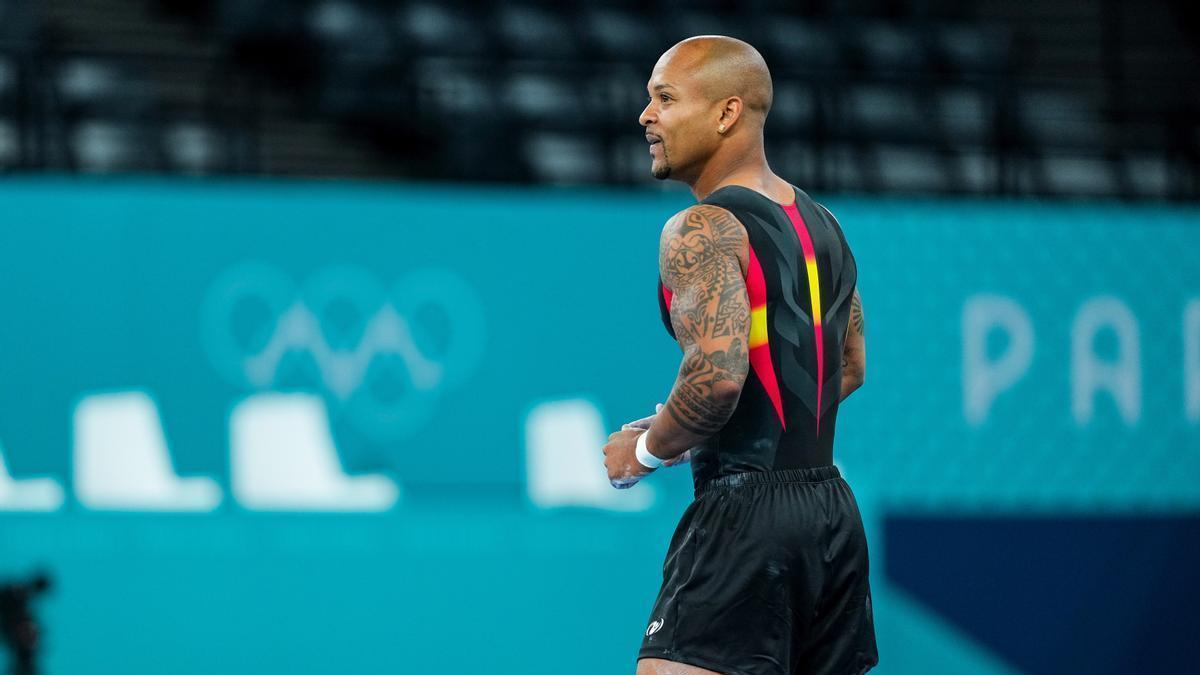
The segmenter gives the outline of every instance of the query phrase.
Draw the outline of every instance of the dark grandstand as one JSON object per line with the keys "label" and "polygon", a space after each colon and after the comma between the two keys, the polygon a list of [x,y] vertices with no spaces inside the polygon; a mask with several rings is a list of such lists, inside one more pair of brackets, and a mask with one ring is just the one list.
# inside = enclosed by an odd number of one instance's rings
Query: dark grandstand
{"label": "dark grandstand", "polygon": [[770,160],[780,173],[816,191],[1051,196],[1194,200],[1200,193],[1200,11],[1190,2],[1093,0],[937,0],[758,2],[442,2],[427,0],[0,0],[0,171],[396,178],[495,182],[626,185],[651,183],[637,115],[645,101],[644,82],[657,55],[681,37],[715,32],[744,38],[762,50],[775,76],[776,100],[768,125]]}

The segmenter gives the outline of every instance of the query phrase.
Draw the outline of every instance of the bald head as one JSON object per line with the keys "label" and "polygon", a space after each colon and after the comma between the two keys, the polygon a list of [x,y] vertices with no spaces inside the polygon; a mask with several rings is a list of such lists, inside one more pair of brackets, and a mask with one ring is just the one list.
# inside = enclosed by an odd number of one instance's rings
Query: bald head
{"label": "bald head", "polygon": [[669,64],[688,73],[699,83],[710,100],[714,101],[735,96],[741,98],[746,108],[764,118],[771,107],[773,95],[772,81],[766,62],[758,51],[748,43],[734,38],[713,35],[692,37],[680,42],[664,53],[658,62],[664,65]]}
{"label": "bald head", "polygon": [[690,183],[698,180],[707,168],[763,157],[764,123],[772,102],[772,84],[767,65],[756,49],[742,41],[724,36],[699,36],[682,41],[663,54],[655,65],[647,83],[647,103],[638,120],[645,129],[652,159],[652,175],[660,179],[673,178]]}

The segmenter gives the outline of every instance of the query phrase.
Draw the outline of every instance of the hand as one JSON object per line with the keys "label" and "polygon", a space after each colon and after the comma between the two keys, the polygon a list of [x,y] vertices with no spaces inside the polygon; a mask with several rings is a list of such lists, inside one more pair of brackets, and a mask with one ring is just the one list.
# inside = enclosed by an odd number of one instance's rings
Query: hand
{"label": "hand", "polygon": [[[655,414],[627,423],[622,426],[622,430],[636,429],[637,430],[648,430],[655,420],[657,416],[663,409],[664,405],[660,403],[656,405]],[[690,449],[673,458],[664,461],[663,467],[669,467],[689,463],[692,458],[692,450]]]}
{"label": "hand", "polygon": [[636,443],[639,436],[646,432],[636,429],[623,429],[610,435],[607,443],[602,450],[605,456],[605,464],[610,482],[616,489],[625,489],[633,486],[643,477],[653,471],[640,463],[636,457]]}

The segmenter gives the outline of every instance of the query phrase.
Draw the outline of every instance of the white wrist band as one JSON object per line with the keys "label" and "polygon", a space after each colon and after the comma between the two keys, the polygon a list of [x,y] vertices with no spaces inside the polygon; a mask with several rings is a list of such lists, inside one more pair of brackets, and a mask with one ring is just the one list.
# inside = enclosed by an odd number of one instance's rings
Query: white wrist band
{"label": "white wrist band", "polygon": [[636,442],[635,454],[638,462],[648,469],[658,469],[665,461],[655,456],[648,450],[647,443],[648,431],[640,434]]}

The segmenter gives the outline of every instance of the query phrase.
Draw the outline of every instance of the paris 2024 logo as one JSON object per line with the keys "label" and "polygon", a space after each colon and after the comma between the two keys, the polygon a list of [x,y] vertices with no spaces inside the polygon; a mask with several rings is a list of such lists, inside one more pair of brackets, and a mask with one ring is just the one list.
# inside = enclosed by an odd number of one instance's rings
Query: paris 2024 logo
{"label": "paris 2024 logo", "polygon": [[299,281],[268,262],[247,262],[226,270],[211,285],[201,308],[202,346],[213,366],[229,383],[255,392],[279,389],[306,389],[322,393],[335,416],[342,417],[366,437],[379,443],[398,440],[421,428],[430,419],[441,397],[464,383],[480,364],[486,342],[484,308],[474,288],[450,270],[431,268],[410,270],[389,285],[362,267],[346,265],[328,266]]}

